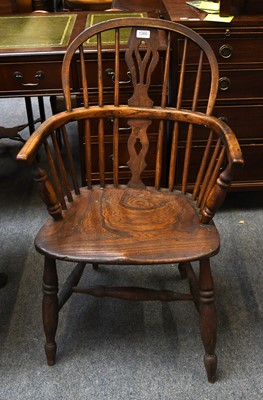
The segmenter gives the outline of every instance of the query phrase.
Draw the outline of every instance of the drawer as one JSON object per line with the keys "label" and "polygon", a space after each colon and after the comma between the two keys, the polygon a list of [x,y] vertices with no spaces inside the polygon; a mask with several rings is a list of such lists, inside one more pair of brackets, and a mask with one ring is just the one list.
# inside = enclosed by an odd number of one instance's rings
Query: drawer
{"label": "drawer", "polygon": [[[208,41],[214,52],[217,58],[219,64],[240,63],[244,64],[255,63],[263,63],[263,54],[262,50],[263,46],[263,37],[250,38],[236,37],[223,37],[222,33],[222,38],[212,39],[209,36],[203,35],[204,39]],[[195,64],[197,62],[199,53],[195,45],[189,42],[189,51],[187,59],[187,63],[191,64]],[[183,46],[183,41],[179,39],[179,59],[181,59]]]}
{"label": "drawer", "polygon": [[262,166],[263,154],[263,141],[262,141],[257,143],[257,142],[245,144],[245,143],[241,144],[241,148],[244,160],[244,168],[236,173],[235,178],[235,182],[245,183],[248,182],[261,182],[263,185],[263,170]]}
{"label": "drawer", "polygon": [[263,54],[262,50],[263,46],[263,37],[258,38],[231,38],[223,40],[211,40],[207,39],[210,45],[214,51],[217,58],[219,64],[224,63],[241,63],[245,64],[252,63],[258,63],[263,62]]}
{"label": "drawer", "polygon": [[[130,157],[127,146],[127,142],[132,129],[127,124],[127,119],[120,119],[119,124],[119,183],[127,183],[131,177],[131,173],[127,163]],[[149,149],[146,158],[146,167],[142,174],[143,182],[148,185],[154,184],[155,172],[155,166],[158,136],[159,120],[153,120],[152,123],[148,129]],[[108,118],[104,120],[104,143],[105,177],[106,183],[112,183],[113,179],[113,164],[114,158],[113,153],[113,124],[112,119]],[[91,149],[92,177],[93,183],[99,183],[99,155],[98,132],[98,118],[91,121]],[[81,151],[82,177],[83,182],[85,182],[85,163],[84,159],[85,149],[85,136],[82,124],[79,124],[79,130],[81,143],[80,146]],[[165,155],[166,147],[166,142],[163,145],[163,152]],[[165,160],[165,156],[163,154],[163,160]]]}
{"label": "drawer", "polygon": [[27,63],[19,62],[15,64],[13,63],[0,63],[0,78],[1,94],[13,92],[13,94],[18,94],[22,91],[31,93],[32,92],[37,94],[38,91],[44,92],[46,91],[50,94],[62,91],[61,74],[61,62],[51,61],[53,62],[36,62]]}
{"label": "drawer", "polygon": [[[134,92],[133,87],[127,85],[120,88],[119,95],[119,103],[126,105],[128,101],[132,96]],[[155,85],[149,89],[149,96],[156,106],[160,106],[161,98],[160,94],[162,89],[162,85]],[[103,104],[113,104],[114,98],[114,90],[113,86],[111,87],[103,87]],[[89,90],[89,103],[92,107],[92,105],[98,105],[98,88],[93,88]],[[79,99],[79,104],[83,106],[83,101]]]}
{"label": "drawer", "polygon": [[[127,162],[130,157],[128,152],[127,143],[127,135],[120,135],[119,140],[119,171],[126,171],[130,176],[130,171],[128,165],[127,167]],[[146,170],[153,170],[155,166],[155,162],[157,143],[157,134],[149,134],[149,140],[150,144],[148,152],[146,158],[146,163],[147,165]],[[113,171],[113,145],[111,136],[106,138],[105,143],[105,169],[108,173]],[[92,146],[92,169],[95,171],[99,171],[99,166],[98,143],[93,141]]]}
{"label": "drawer", "polygon": [[[241,150],[243,155],[244,161],[244,167],[235,173],[233,184],[233,188],[241,188],[245,189],[246,186],[256,186],[260,183],[263,187],[263,169],[261,168],[262,164],[263,154],[263,142],[260,141],[253,143],[254,144],[242,142],[241,144]],[[189,188],[191,188],[197,177],[198,167],[202,158],[204,150],[204,146],[198,145],[193,148],[191,157],[193,161],[191,166],[189,170],[189,175],[188,180],[189,184]],[[182,171],[183,171],[184,149],[179,149],[176,181],[177,185],[181,183]]]}
{"label": "drawer", "polygon": [[[156,153],[157,143],[157,135],[149,135],[150,144],[146,160],[147,165],[145,169],[142,174],[142,178],[143,182],[147,185],[153,185],[155,177],[155,168],[154,170]],[[127,138],[120,135],[119,150],[119,184],[127,184],[131,177],[131,172],[126,162],[129,160],[129,155],[127,147]],[[112,140],[113,139],[109,138],[105,143],[105,179],[106,183],[113,183],[113,149]],[[93,184],[99,183],[99,160],[98,143],[93,141],[92,146],[92,155],[91,159],[92,165],[92,178]],[[83,144],[82,149],[83,153],[85,150],[85,144]],[[85,168],[83,165],[83,174],[85,175]]]}
{"label": "drawer", "polygon": [[[119,122],[119,134],[122,136],[123,140],[128,140],[127,135],[131,134],[131,127],[127,124],[127,119],[123,118],[122,120],[120,117]],[[111,118],[104,118],[104,134],[105,136],[109,136],[110,140],[112,139],[113,131],[113,123],[114,119],[110,117]],[[98,130],[99,118],[98,120],[97,118],[92,120],[91,125],[91,132],[92,140],[96,142],[98,141]],[[154,133],[158,132],[159,126],[159,121],[157,120],[152,120],[152,122],[147,131],[149,133]]]}
{"label": "drawer", "polygon": [[[248,139],[252,140],[255,139],[259,139],[263,140],[263,126],[262,122],[263,110],[263,105],[246,105],[244,106],[216,106],[213,114],[217,117],[222,118],[232,129],[236,135],[238,139]],[[262,157],[263,160],[263,154]]]}
{"label": "drawer", "polygon": [[[238,139],[248,139],[252,141],[255,140],[263,139],[263,126],[262,121],[263,109],[263,105],[222,105],[214,107],[213,115],[219,118],[224,120],[232,129],[236,135]],[[204,140],[207,136],[203,127],[197,127],[197,125],[194,129],[194,133],[199,140]],[[205,108],[201,107],[197,110],[205,113]],[[185,140],[185,136],[183,136],[183,140]]]}
{"label": "drawer", "polygon": [[[107,58],[102,61],[103,80],[103,84],[105,88],[114,88],[114,84],[115,76],[114,70],[115,60]],[[87,75],[88,83],[89,88],[98,88],[98,65],[97,60],[91,59],[86,64]],[[132,87],[131,77],[125,59],[120,59],[120,77],[119,81],[120,83],[120,87]],[[163,58],[160,57],[158,64],[152,74],[152,78],[151,80],[154,85],[162,85],[163,80],[164,62]],[[79,77],[81,76],[80,71],[80,63],[78,60],[77,65],[77,73]],[[79,82],[79,86],[82,88],[81,82]]]}
{"label": "drawer", "polygon": [[220,69],[219,88],[218,95],[218,99],[225,98],[231,98],[229,99],[237,98],[241,99],[242,98],[246,99],[249,98],[263,98],[263,69],[244,69],[228,70]]}
{"label": "drawer", "polygon": [[[219,87],[217,99],[235,100],[238,99],[263,99],[263,69],[228,69],[230,70],[220,69]],[[186,80],[187,84],[184,89],[183,95],[183,99],[187,101],[192,99],[193,92],[195,83],[196,73],[195,71],[188,71],[186,74]],[[209,71],[204,71],[200,91],[199,98],[203,100],[208,99],[208,92],[210,85],[210,75]]]}

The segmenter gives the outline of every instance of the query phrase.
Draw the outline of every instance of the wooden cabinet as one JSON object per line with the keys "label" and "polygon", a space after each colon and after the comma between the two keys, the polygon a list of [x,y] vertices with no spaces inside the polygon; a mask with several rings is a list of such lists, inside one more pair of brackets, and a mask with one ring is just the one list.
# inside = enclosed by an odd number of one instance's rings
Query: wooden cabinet
{"label": "wooden cabinet", "polygon": [[[262,112],[263,88],[263,57],[262,53],[263,45],[263,26],[247,27],[243,26],[237,27],[217,28],[217,32],[202,32],[203,36],[207,39],[214,49],[217,56],[220,71],[219,88],[218,98],[214,114],[219,117],[225,119],[235,132],[239,139],[245,161],[245,166],[242,172],[237,175],[233,186],[245,189],[263,187],[263,116]],[[221,53],[223,48],[229,48],[229,55],[226,57]]]}
{"label": "wooden cabinet", "polygon": [[262,5],[262,0],[221,0],[220,3],[220,15],[223,16],[235,15],[244,14],[262,14],[263,4]]}
{"label": "wooden cabinet", "polygon": [[0,5],[0,15],[2,14],[19,13],[29,13],[35,10],[54,11],[54,4],[53,0],[1,0]]}
{"label": "wooden cabinet", "polygon": [[[214,112],[215,116],[222,118],[231,126],[238,138],[242,149],[245,162],[245,168],[238,173],[232,186],[233,190],[242,190],[263,189],[263,51],[263,13],[259,15],[237,15],[230,24],[207,22],[203,20],[206,14],[198,11],[189,6],[183,0],[163,0],[166,9],[165,17],[177,22],[184,23],[199,33],[209,42],[215,53],[219,64],[220,76],[218,98]],[[191,74],[189,74],[189,94],[191,90]],[[204,88],[203,97],[206,97],[206,88]],[[199,144],[197,143],[197,153]]]}

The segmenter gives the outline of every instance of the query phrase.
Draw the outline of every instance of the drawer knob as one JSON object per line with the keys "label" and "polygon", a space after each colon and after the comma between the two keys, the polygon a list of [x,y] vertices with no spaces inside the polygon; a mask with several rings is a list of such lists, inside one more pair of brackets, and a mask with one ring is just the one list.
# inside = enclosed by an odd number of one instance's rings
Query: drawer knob
{"label": "drawer knob", "polygon": [[38,71],[36,72],[34,77],[37,82],[31,83],[27,83],[23,82],[24,78],[22,73],[19,71],[15,71],[13,75],[14,79],[19,82],[22,86],[27,87],[35,87],[39,85],[41,80],[43,80],[45,76],[44,77],[44,72],[40,71]]}
{"label": "drawer knob", "polygon": [[219,88],[221,91],[225,91],[229,89],[231,85],[231,82],[229,78],[227,77],[221,77],[219,80]]}
{"label": "drawer knob", "polygon": [[222,45],[219,49],[219,53],[222,58],[227,59],[231,57],[233,53],[233,48],[232,46],[228,44],[226,44]]}
{"label": "drawer knob", "polygon": [[[110,77],[113,83],[115,83],[115,73],[112,68],[107,68],[105,71],[106,76]],[[127,75],[129,79],[125,81],[119,81],[119,84],[127,84],[131,82],[131,75],[130,71],[127,71]]]}

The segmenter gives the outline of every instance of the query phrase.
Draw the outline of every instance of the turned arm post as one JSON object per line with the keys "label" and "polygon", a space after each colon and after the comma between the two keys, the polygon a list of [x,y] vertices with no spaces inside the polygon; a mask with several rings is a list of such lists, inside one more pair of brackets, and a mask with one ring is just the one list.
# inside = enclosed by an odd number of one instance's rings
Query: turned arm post
{"label": "turned arm post", "polygon": [[201,223],[207,224],[211,221],[214,216],[216,212],[221,206],[224,201],[232,180],[231,165],[229,165],[220,175],[217,180],[209,195],[203,208],[201,214]]}
{"label": "turned arm post", "polygon": [[61,220],[63,217],[62,213],[62,209],[57,199],[57,197],[52,185],[48,179],[47,172],[43,169],[35,162],[33,165],[33,174],[34,180],[37,184],[38,191],[42,200],[46,205],[49,213],[53,218],[55,220]]}

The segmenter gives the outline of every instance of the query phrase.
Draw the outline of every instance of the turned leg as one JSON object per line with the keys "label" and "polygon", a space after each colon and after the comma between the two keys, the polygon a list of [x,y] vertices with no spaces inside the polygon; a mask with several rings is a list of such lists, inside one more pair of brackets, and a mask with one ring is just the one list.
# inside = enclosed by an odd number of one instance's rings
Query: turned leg
{"label": "turned leg", "polygon": [[216,339],[217,326],[216,313],[214,302],[214,296],[213,281],[211,273],[210,264],[209,259],[200,260],[199,290],[200,296],[199,310],[200,312],[200,322],[201,336],[205,350],[204,362],[209,382],[214,383],[216,378],[217,358],[215,353]]}
{"label": "turned leg", "polygon": [[189,262],[183,263],[184,262],[180,263],[179,262],[178,268],[180,275],[182,279],[186,279],[187,277],[187,269]]}
{"label": "turned leg", "polygon": [[45,257],[44,271],[43,278],[43,291],[42,314],[44,330],[46,338],[45,351],[47,359],[47,364],[50,366],[55,364],[56,350],[56,345],[55,338],[58,322],[58,281],[56,267],[56,263],[55,259]]}

